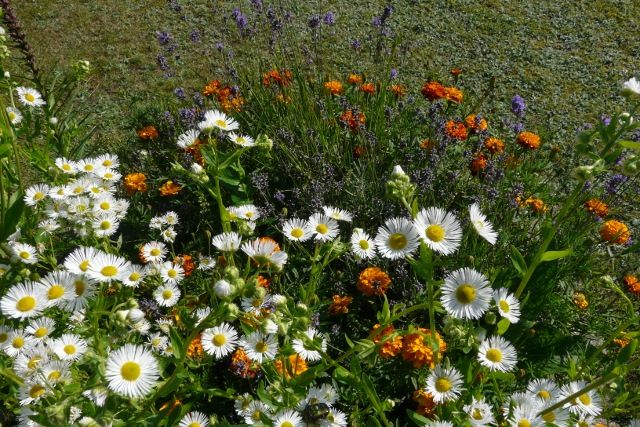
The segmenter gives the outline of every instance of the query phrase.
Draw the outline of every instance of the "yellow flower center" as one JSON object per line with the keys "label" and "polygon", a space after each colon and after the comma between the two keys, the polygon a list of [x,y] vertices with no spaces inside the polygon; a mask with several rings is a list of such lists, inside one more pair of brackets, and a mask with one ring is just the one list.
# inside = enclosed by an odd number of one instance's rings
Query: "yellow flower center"
{"label": "yellow flower center", "polygon": [[366,240],[360,240],[359,243],[359,247],[364,250],[368,250],[370,246],[368,241]]}
{"label": "yellow flower center", "polygon": [[108,210],[110,207],[110,203],[106,202],[102,202],[99,206],[102,210]]}
{"label": "yellow flower center", "polygon": [[16,117],[16,113],[12,111],[11,110],[8,114],[8,116],[12,122]]}
{"label": "yellow flower center", "polygon": [[440,242],[444,239],[445,235],[445,230],[440,225],[434,224],[429,226],[428,226],[426,230],[426,235],[428,239],[434,242]]}
{"label": "yellow flower center", "polygon": [[57,381],[62,375],[61,371],[57,370],[55,370],[50,373],[49,374],[47,378],[51,381]]}
{"label": "yellow flower center", "polygon": [[19,257],[26,260],[27,259],[29,259],[31,255],[30,254],[28,251],[22,251],[19,253]]}
{"label": "yellow flower center", "polygon": [[110,167],[113,164],[111,160],[107,159],[103,161],[102,165],[106,167]]}
{"label": "yellow flower center", "polygon": [[215,346],[219,347],[223,345],[227,342],[226,336],[222,334],[216,334],[213,338],[213,340],[212,341]]}
{"label": "yellow flower center", "polygon": [[483,419],[483,415],[481,411],[477,408],[475,408],[472,413],[472,418],[476,420],[480,420]]}
{"label": "yellow flower center", "polygon": [[542,417],[545,422],[551,423],[555,421],[556,417],[553,411],[543,415]]}
{"label": "yellow flower center", "polygon": [[526,419],[522,419],[518,422],[517,427],[531,427],[531,423]]}
{"label": "yellow flower center", "polygon": [[30,102],[34,102],[36,98],[35,97],[34,95],[30,93],[26,93],[24,96],[27,101]]}
{"label": "yellow flower center", "polygon": [[329,230],[326,224],[318,224],[316,227],[316,231],[321,234],[326,234]]}
{"label": "yellow flower center", "polygon": [[100,271],[102,275],[107,277],[111,277],[115,276],[118,272],[118,269],[114,266],[105,266]]}
{"label": "yellow flower center", "polygon": [[66,164],[66,163],[62,165],[62,169],[65,171],[69,171],[73,169],[72,168],[70,164]]}
{"label": "yellow flower center", "polygon": [[157,248],[153,248],[152,250],[151,248],[150,254],[155,257],[159,256],[161,254],[161,250]]}
{"label": "yellow flower center", "polygon": [[440,378],[436,381],[435,386],[435,388],[438,392],[443,393],[448,392],[453,386],[451,382],[446,378]]}
{"label": "yellow flower center", "polygon": [[457,301],[463,304],[471,304],[476,298],[476,291],[474,287],[467,283],[464,283],[457,288],[455,293]]}
{"label": "yellow flower center", "polygon": [[68,355],[72,355],[76,353],[76,348],[75,346],[71,344],[68,344],[63,347],[63,349],[64,353]]}
{"label": "yellow flower center", "polygon": [[538,392],[537,396],[541,398],[541,399],[548,400],[550,397],[550,393],[546,390],[542,390]]}
{"label": "yellow flower center", "polygon": [[400,250],[404,249],[407,245],[408,241],[406,236],[404,234],[400,233],[394,233],[389,237],[388,242],[389,246],[394,250]]}
{"label": "yellow flower center", "polygon": [[171,298],[173,296],[173,292],[172,291],[167,289],[162,292],[162,295],[163,299],[167,300]]}
{"label": "yellow flower center", "polygon": [[254,213],[252,212],[247,212],[246,211],[245,216],[250,219],[254,216]]}
{"label": "yellow flower center", "polygon": [[24,344],[24,338],[22,337],[15,337],[12,342],[12,347],[18,349],[22,348]]}
{"label": "yellow flower center", "polygon": [[29,369],[35,369],[37,365],[41,360],[41,357],[39,356],[34,356],[32,359],[31,358],[27,364],[27,365]]}
{"label": "yellow flower center", "polygon": [[186,427],[202,427],[201,423],[197,422],[193,422],[191,423]]}
{"label": "yellow flower center", "polygon": [[226,129],[227,126],[225,121],[221,119],[219,119],[215,121],[215,125],[223,129]]}
{"label": "yellow flower center", "polygon": [[578,399],[583,405],[588,406],[590,405],[592,401],[590,396],[586,393],[578,397]]}
{"label": "yellow flower center", "polygon": [[33,199],[37,201],[42,200],[45,196],[46,195],[42,192],[36,192],[33,197]]}
{"label": "yellow flower center", "polygon": [[89,164],[87,164],[84,166],[84,170],[87,171],[92,171],[94,169],[93,165]]}
{"label": "yellow flower center", "polygon": [[255,348],[257,352],[262,353],[266,352],[268,349],[268,345],[266,342],[262,341],[261,341],[256,344]]}
{"label": "yellow flower center", "polygon": [[100,228],[103,230],[107,230],[111,228],[111,222],[105,220],[100,223]]}
{"label": "yellow flower center", "polygon": [[502,312],[507,313],[511,312],[510,311],[510,307],[506,300],[500,300],[499,302],[499,306]]}
{"label": "yellow flower center", "polygon": [[167,273],[168,277],[173,278],[177,277],[178,274],[176,270],[172,269],[169,269]]}
{"label": "yellow flower center", "polygon": [[26,312],[32,310],[36,305],[36,299],[30,296],[26,296],[22,298],[17,302],[16,307],[20,312]]}
{"label": "yellow flower center", "polygon": [[501,361],[503,357],[502,352],[498,349],[492,348],[487,351],[486,354],[487,359],[492,362],[497,363],[501,362]]}
{"label": "yellow flower center", "polygon": [[0,344],[5,342],[8,338],[8,334],[6,333],[0,332]]}
{"label": "yellow flower center", "polygon": [[78,194],[82,193],[84,190],[84,188],[82,187],[77,187],[73,189],[73,193]]}
{"label": "yellow flower center", "polygon": [[133,381],[137,380],[140,376],[141,372],[141,368],[139,364],[135,362],[129,361],[124,363],[121,367],[121,375],[125,380],[129,381]]}
{"label": "yellow flower center", "polygon": [[44,394],[46,390],[45,389],[42,385],[37,384],[33,386],[32,386],[29,391],[29,396],[33,399],[35,399],[39,397]]}
{"label": "yellow flower center", "polygon": [[48,298],[49,300],[53,300],[58,299],[64,295],[65,291],[64,287],[58,284],[51,286],[48,291]]}
{"label": "yellow flower center", "polygon": [[88,269],[90,262],[89,260],[83,260],[79,265],[79,269],[84,272],[86,272]]}
{"label": "yellow flower center", "polygon": [[74,283],[76,295],[78,296],[82,296],[84,294],[86,287],[84,281],[80,280],[76,280]]}
{"label": "yellow flower center", "polygon": [[304,232],[301,228],[295,228],[291,230],[291,236],[293,236],[295,238],[299,238],[303,236]]}
{"label": "yellow flower center", "polygon": [[135,281],[139,280],[141,276],[139,272],[135,272],[135,271],[130,274],[129,279],[131,281]]}
{"label": "yellow flower center", "polygon": [[48,333],[48,329],[45,327],[41,327],[37,329],[36,329],[34,333],[34,336],[38,338],[41,338],[47,335]]}
{"label": "yellow flower center", "polygon": [[107,171],[104,175],[104,178],[107,179],[111,179],[115,176],[112,173],[108,172]]}
{"label": "yellow flower center", "polygon": [[290,422],[288,421],[283,422],[280,426],[281,427],[294,427],[294,425]]}

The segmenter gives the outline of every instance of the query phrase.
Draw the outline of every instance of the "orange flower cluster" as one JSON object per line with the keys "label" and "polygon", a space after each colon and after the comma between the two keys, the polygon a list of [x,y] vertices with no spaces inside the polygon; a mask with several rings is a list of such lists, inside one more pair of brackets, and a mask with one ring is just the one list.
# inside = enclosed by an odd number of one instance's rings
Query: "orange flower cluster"
{"label": "orange flower cluster", "polygon": [[349,84],[356,85],[360,84],[363,82],[363,78],[361,75],[357,74],[349,74],[347,81]]}
{"label": "orange flower cluster", "polygon": [[469,114],[465,119],[465,123],[468,128],[473,132],[484,131],[488,128],[488,124],[485,118],[481,118],[478,120],[477,114]]}
{"label": "orange flower cluster", "polygon": [[261,275],[258,275],[256,278],[257,286],[261,287],[269,291],[271,283],[271,279],[268,278]]}
{"label": "orange flower cluster", "polygon": [[523,131],[518,135],[516,140],[517,144],[527,149],[533,150],[539,148],[541,144],[541,139],[537,134],[527,131]]}
{"label": "orange flower cluster", "polygon": [[602,225],[600,229],[600,235],[603,240],[608,243],[613,244],[623,244],[627,242],[630,238],[631,234],[627,226],[623,223],[619,221],[615,220],[609,220]]}
{"label": "orange flower cluster", "polygon": [[[420,327],[418,332],[405,335],[403,338],[402,359],[405,361],[412,363],[413,367],[417,369],[421,368],[426,365],[433,369],[440,358],[436,360],[434,352],[428,343],[431,331]],[[442,339],[440,335],[436,332],[436,337],[439,347],[439,355],[446,351],[447,345]]]}
{"label": "orange flower cluster", "polygon": [[421,415],[430,418],[434,415],[434,410],[436,405],[433,399],[433,396],[424,389],[420,389],[413,392],[412,400],[418,404],[416,412]]}
{"label": "orange flower cluster", "polygon": [[204,96],[209,97],[215,96],[221,108],[225,112],[236,112],[240,111],[244,102],[244,98],[238,94],[234,92],[231,86],[223,86],[219,80],[213,80],[203,87],[202,93]]}
{"label": "orange flower cluster", "polygon": [[473,175],[477,175],[478,174],[487,167],[487,159],[485,155],[481,153],[477,153],[472,159],[470,163],[470,169]]}
{"label": "orange flower cluster", "polygon": [[366,296],[383,296],[391,284],[391,280],[388,274],[379,268],[377,267],[369,267],[361,272],[357,284],[357,289]]}
{"label": "orange flower cluster", "polygon": [[607,204],[596,198],[592,198],[594,199],[587,200],[584,204],[587,211],[595,215],[600,218],[604,218],[608,214],[609,208]]}
{"label": "orange flower cluster", "polygon": [[575,305],[580,309],[583,310],[587,308],[589,304],[589,303],[585,294],[581,292],[575,292],[573,295],[572,300]]}
{"label": "orange flower cluster", "polygon": [[365,83],[360,86],[360,91],[367,94],[371,95],[375,93],[376,91],[376,87],[374,83],[368,82],[369,83]]}
{"label": "orange flower cluster", "polygon": [[402,85],[398,84],[394,84],[389,87],[389,90],[398,98],[405,96],[406,92],[406,88]]}
{"label": "orange flower cluster", "polygon": [[420,148],[423,149],[427,150],[431,150],[437,147],[437,143],[427,138],[427,139],[422,140],[419,145]]}
{"label": "orange flower cluster", "polygon": [[627,288],[627,290],[635,295],[640,296],[640,281],[636,276],[632,275],[627,275],[623,278],[623,282]]}
{"label": "orange flower cluster", "polygon": [[630,342],[630,339],[625,337],[620,337],[622,338],[617,338],[613,339],[613,343],[617,345],[621,348],[623,348],[627,346]]}
{"label": "orange flower cluster", "polygon": [[171,180],[167,180],[159,189],[161,196],[172,196],[178,194],[182,187]]}
{"label": "orange flower cluster", "polygon": [[373,338],[374,343],[379,346],[378,353],[381,358],[385,359],[397,356],[402,350],[403,344],[403,340],[402,336],[398,335],[391,337],[395,330],[393,325],[389,325],[379,332],[376,331],[381,327],[380,324],[375,324],[370,333]]}
{"label": "orange flower cluster", "polygon": [[204,356],[204,352],[203,347],[201,341],[201,333],[192,340],[187,349],[187,356],[190,358],[201,358]]}
{"label": "orange flower cluster", "polygon": [[277,373],[282,377],[286,379],[290,379],[295,377],[301,374],[307,370],[308,366],[305,360],[301,356],[296,353],[294,353],[285,360],[278,358],[274,363],[274,367]]}
{"label": "orange flower cluster", "polygon": [[336,80],[332,80],[324,83],[324,87],[333,95],[338,95],[343,93],[344,89],[342,83]]}
{"label": "orange flower cluster", "polygon": [[548,211],[548,207],[546,205],[543,200],[533,197],[529,197],[523,201],[521,197],[516,197],[516,201],[520,207],[531,207],[534,212],[540,214],[546,213]]}
{"label": "orange flower cluster", "polygon": [[450,74],[455,77],[456,76],[458,76],[463,73],[463,70],[457,67],[450,70]]}
{"label": "orange flower cluster", "polygon": [[276,69],[273,69],[264,74],[262,82],[263,86],[268,87],[272,85],[276,85],[280,87],[284,87],[289,86],[292,80],[293,76],[292,72],[289,70],[283,70],[282,72]]}
{"label": "orange flower cluster", "polygon": [[229,369],[236,375],[246,379],[249,378],[254,378],[259,373],[260,365],[251,361],[248,357],[245,352],[242,348],[237,348],[232,355]]}
{"label": "orange flower cluster", "polygon": [[146,176],[142,173],[137,172],[135,173],[131,173],[125,176],[124,181],[124,187],[128,195],[132,195],[136,192],[146,192],[147,190]]}
{"label": "orange flower cluster", "polygon": [[445,124],[445,133],[449,138],[456,139],[463,141],[467,139],[468,135],[467,129],[464,123],[450,120]]}
{"label": "orange flower cluster", "polygon": [[182,266],[183,268],[185,277],[191,276],[196,266],[192,256],[184,254],[175,258],[174,262]]}
{"label": "orange flower cluster", "polygon": [[137,131],[137,134],[140,139],[145,140],[151,140],[156,139],[160,136],[157,130],[153,125],[149,125]]}
{"label": "orange flower cluster", "polygon": [[332,299],[333,301],[329,308],[329,314],[334,315],[347,314],[349,311],[349,306],[353,300],[353,297],[347,296],[333,295]]}
{"label": "orange flower cluster", "polygon": [[503,141],[497,138],[492,137],[488,137],[484,142],[484,148],[492,154],[498,154],[503,152],[505,146]]}
{"label": "orange flower cluster", "polygon": [[424,97],[430,101],[445,99],[449,101],[457,103],[461,103],[463,99],[463,92],[455,87],[445,87],[440,83],[436,81],[432,81],[424,84],[424,85],[421,91]]}
{"label": "orange flower cluster", "polygon": [[339,119],[341,122],[351,130],[356,130],[360,128],[365,126],[366,121],[366,117],[364,113],[352,110],[353,109],[348,109],[342,113]]}

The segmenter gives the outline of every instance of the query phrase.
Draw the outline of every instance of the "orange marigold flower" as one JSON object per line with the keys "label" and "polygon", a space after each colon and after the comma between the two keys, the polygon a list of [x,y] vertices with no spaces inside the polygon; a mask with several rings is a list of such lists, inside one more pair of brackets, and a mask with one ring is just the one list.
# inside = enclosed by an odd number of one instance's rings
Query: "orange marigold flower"
{"label": "orange marigold flower", "polygon": [[365,153],[365,149],[363,146],[359,145],[353,148],[353,156],[355,159],[359,159]]}
{"label": "orange marigold flower", "polygon": [[463,92],[460,90],[454,87],[446,87],[445,89],[445,93],[444,98],[452,102],[459,103],[461,103],[463,99]]}
{"label": "orange marigold flower", "polygon": [[357,289],[366,296],[373,296],[375,295],[380,296],[384,295],[391,284],[391,280],[388,274],[379,268],[377,267],[369,267],[361,272],[357,284]]}
{"label": "orange marigold flower", "polygon": [[291,83],[292,77],[292,72],[288,70],[284,70],[281,72],[275,69],[273,69],[264,74],[262,82],[265,87],[270,87],[272,83],[280,86],[287,86]]}
{"label": "orange marigold flower", "polygon": [[379,346],[378,352],[381,358],[385,359],[397,356],[402,350],[403,341],[402,336],[398,335],[391,337],[395,330],[392,324],[387,326],[381,331],[377,332],[381,325],[376,323],[370,332],[370,335],[373,336],[373,342]]}
{"label": "orange marigold flower", "polygon": [[425,98],[431,101],[442,99],[446,96],[446,88],[440,83],[435,81],[431,81],[424,84],[422,88],[421,92]]}
{"label": "orange marigold flower", "polygon": [[609,208],[607,204],[596,198],[592,198],[594,199],[587,200],[584,204],[587,211],[594,214],[600,218],[604,218],[608,214]]}
{"label": "orange marigold flower", "polygon": [[237,348],[232,355],[229,369],[236,375],[246,379],[249,378],[253,378],[257,375],[259,371],[260,365],[251,361],[248,357],[245,352],[242,348]]}
{"label": "orange marigold flower", "polygon": [[125,176],[124,181],[124,186],[126,191],[128,195],[132,195],[136,192],[146,192],[147,190],[146,176],[142,173],[137,172],[135,173],[131,173]]}
{"label": "orange marigold flower", "polygon": [[182,254],[173,261],[179,264],[183,267],[185,277],[190,277],[193,272],[195,268],[195,263],[192,256],[186,254]]}
{"label": "orange marigold flower", "polygon": [[159,134],[157,130],[153,125],[149,125],[137,131],[137,134],[140,139],[146,140],[150,140],[155,139],[159,137]]}
{"label": "orange marigold flower", "polygon": [[504,149],[505,146],[503,141],[497,138],[492,137],[488,137],[484,142],[484,147],[492,154],[501,153],[505,150]]}
{"label": "orange marigold flower", "polygon": [[305,361],[301,356],[295,353],[285,359],[279,358],[275,360],[274,365],[275,370],[277,371],[279,375],[287,379],[293,378],[301,374],[307,370],[308,366]]}
{"label": "orange marigold flower", "polygon": [[466,140],[468,136],[468,132],[466,127],[464,123],[451,120],[445,124],[445,134],[449,137],[453,139]]}
{"label": "orange marigold flower", "polygon": [[521,197],[516,197],[516,201],[520,207],[531,207],[535,213],[546,213],[548,210],[548,208],[542,200],[534,197],[529,197],[523,201]]}
{"label": "orange marigold flower", "polygon": [[437,143],[427,138],[420,142],[419,147],[422,149],[430,150],[435,148],[437,147]]}
{"label": "orange marigold flower", "polygon": [[[440,358],[440,356],[436,361],[434,351],[430,346],[429,339],[431,331],[420,327],[419,332],[404,335],[403,339],[402,360],[412,363],[413,367],[417,369],[421,368],[426,365],[433,369]],[[436,339],[438,340],[439,350],[438,354],[440,355],[446,351],[446,343],[441,339],[440,335],[436,332]]]}
{"label": "orange marigold flower", "polygon": [[324,87],[333,95],[335,95],[342,94],[344,90],[343,87],[342,83],[336,80],[332,80],[324,83]]}
{"label": "orange marigold flower", "polygon": [[488,124],[485,118],[478,118],[477,114],[469,114],[465,119],[465,123],[468,128],[475,132],[480,131],[484,131],[488,128]]}
{"label": "orange marigold flower", "polygon": [[584,310],[588,307],[589,303],[585,294],[581,292],[575,292],[573,295],[572,300],[575,305],[580,309]]}
{"label": "orange marigold flower", "polygon": [[626,286],[629,292],[634,294],[640,296],[640,282],[636,276],[632,275],[627,275],[623,278],[623,282]]}
{"label": "orange marigold flower", "polygon": [[412,400],[418,404],[418,408],[415,411],[422,416],[429,417],[433,416],[436,405],[433,399],[433,396],[424,389],[419,389],[414,392],[412,396]]}
{"label": "orange marigold flower", "polygon": [[527,131],[523,131],[518,135],[516,140],[517,144],[518,144],[524,148],[533,150],[539,148],[541,144],[541,139],[537,134]]}
{"label": "orange marigold flower", "polygon": [[463,73],[463,70],[459,68],[454,68],[450,70],[450,74],[453,76],[457,76]]}
{"label": "orange marigold flower", "polygon": [[376,87],[374,83],[368,82],[369,83],[365,83],[360,86],[360,91],[361,91],[367,94],[374,94],[376,90]]}
{"label": "orange marigold flower", "polygon": [[357,74],[349,74],[347,81],[349,84],[356,85],[361,84],[363,81],[363,79],[361,75]]}
{"label": "orange marigold flower", "polygon": [[487,167],[487,158],[481,153],[477,153],[472,159],[470,163],[470,169],[472,173],[472,174],[476,175]]}
{"label": "orange marigold flower", "polygon": [[603,240],[609,243],[614,244],[623,244],[627,242],[630,238],[631,234],[627,226],[623,223],[619,221],[615,220],[609,220],[602,225],[600,229],[600,235]]}
{"label": "orange marigold flower", "polygon": [[218,80],[213,80],[204,86],[202,93],[203,95],[208,97],[209,96],[217,95],[217,94],[221,87],[222,86],[220,81]]}
{"label": "orange marigold flower", "polygon": [[389,87],[389,90],[398,98],[405,96],[406,92],[406,88],[402,85],[398,84],[394,84]]}
{"label": "orange marigold flower", "polygon": [[187,356],[190,358],[200,358],[204,356],[204,352],[203,347],[201,341],[201,333],[192,340],[187,349]]}
{"label": "orange marigold flower", "polygon": [[349,306],[353,300],[353,297],[349,296],[333,295],[332,299],[332,303],[329,307],[329,313],[332,315],[336,315],[345,314],[349,312]]}
{"label": "orange marigold flower", "polygon": [[172,196],[178,194],[182,187],[171,180],[168,180],[161,186],[159,190],[161,194],[161,196]]}
{"label": "orange marigold flower", "polygon": [[617,345],[621,348],[623,348],[627,346],[630,342],[630,339],[625,337],[620,337],[622,338],[615,338],[613,341],[613,343]]}
{"label": "orange marigold flower", "polygon": [[352,130],[356,130],[360,128],[365,126],[366,121],[366,117],[364,113],[356,111],[349,109],[342,113],[339,120],[347,127]]}

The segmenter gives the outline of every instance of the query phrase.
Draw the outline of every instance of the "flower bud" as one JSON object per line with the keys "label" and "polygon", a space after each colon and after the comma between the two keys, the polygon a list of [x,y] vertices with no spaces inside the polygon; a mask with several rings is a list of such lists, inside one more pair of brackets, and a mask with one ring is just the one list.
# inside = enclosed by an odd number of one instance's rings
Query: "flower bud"
{"label": "flower bud", "polygon": [[54,126],[58,124],[58,119],[55,117],[51,117],[49,120],[50,125]]}
{"label": "flower bud", "polygon": [[130,310],[129,309],[128,318],[134,325],[144,319],[145,315],[143,311],[137,308],[134,308]]}
{"label": "flower bud", "polygon": [[268,334],[274,334],[278,332],[278,326],[273,320],[269,319],[266,319],[261,326],[263,333]]}
{"label": "flower bud", "polygon": [[634,176],[640,172],[640,157],[635,155],[630,155],[625,161],[622,167],[622,171],[625,175],[630,176]]}
{"label": "flower bud", "polygon": [[496,323],[497,318],[495,313],[491,312],[487,312],[485,316],[485,320],[488,324],[493,325]]}
{"label": "flower bud", "polygon": [[238,278],[239,276],[239,269],[234,266],[227,266],[224,270],[224,275],[227,280],[233,280]]}
{"label": "flower bud", "polygon": [[240,312],[239,308],[236,304],[232,303],[227,303],[226,308],[225,306],[226,310],[225,320],[230,322],[235,320],[238,316]]}
{"label": "flower bud", "polygon": [[217,297],[223,299],[229,297],[232,293],[233,291],[231,285],[227,280],[221,279],[216,282],[214,286],[214,292]]}
{"label": "flower bud", "polygon": [[129,310],[120,310],[116,312],[116,320],[123,323],[126,323],[128,316]]}

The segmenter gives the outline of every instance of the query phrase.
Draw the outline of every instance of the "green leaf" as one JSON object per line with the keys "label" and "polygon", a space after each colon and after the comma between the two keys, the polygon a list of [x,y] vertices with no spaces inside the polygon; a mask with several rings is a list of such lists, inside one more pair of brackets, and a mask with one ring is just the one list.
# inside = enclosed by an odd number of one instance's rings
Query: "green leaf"
{"label": "green leaf", "polygon": [[624,148],[632,149],[633,150],[640,151],[640,141],[622,140],[620,142],[619,140],[619,145]]}
{"label": "green leaf", "polygon": [[5,156],[9,153],[10,153],[12,149],[12,145],[7,143],[0,145],[0,158],[6,157]]}
{"label": "green leaf", "polygon": [[181,360],[186,350],[185,345],[184,347],[184,342],[181,336],[175,328],[171,327],[169,333],[174,353],[176,359]]}
{"label": "green leaf", "polygon": [[638,339],[633,339],[632,341],[620,350],[617,357],[615,362],[615,366],[620,366],[626,364],[635,352],[638,346]]}
{"label": "green leaf", "polygon": [[430,420],[427,418],[415,412],[410,410],[406,410],[406,413],[409,419],[419,426],[425,426]]}
{"label": "green leaf", "polygon": [[22,192],[18,191],[12,195],[9,207],[4,214],[4,221],[1,226],[0,236],[0,240],[4,241],[13,233],[15,232],[16,228],[19,223],[22,216],[25,205],[23,199]]}
{"label": "green leaf", "polygon": [[506,332],[510,325],[510,321],[506,318],[503,318],[498,322],[497,327],[497,334],[502,335]]}
{"label": "green leaf", "polygon": [[382,325],[386,325],[389,323],[391,316],[389,305],[388,301],[385,294],[383,306],[381,311],[377,313],[377,318],[378,322]]}
{"label": "green leaf", "polygon": [[524,276],[528,268],[526,262],[524,258],[520,252],[515,246],[511,245],[511,252],[510,257],[513,265],[520,275],[520,276]]}
{"label": "green leaf", "polygon": [[547,261],[551,261],[569,256],[573,253],[573,249],[569,248],[561,251],[547,251],[542,255],[541,260],[543,262]]}

